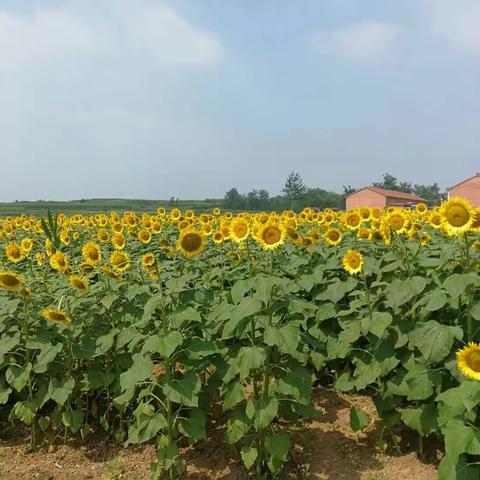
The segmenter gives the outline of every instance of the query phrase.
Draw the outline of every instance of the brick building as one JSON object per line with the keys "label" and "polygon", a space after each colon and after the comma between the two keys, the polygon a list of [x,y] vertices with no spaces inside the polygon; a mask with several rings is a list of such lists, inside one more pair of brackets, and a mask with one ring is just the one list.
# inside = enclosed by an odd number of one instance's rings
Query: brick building
{"label": "brick building", "polygon": [[385,208],[390,206],[401,207],[413,206],[419,203],[427,203],[426,200],[416,195],[403,192],[397,191],[374,187],[366,187],[349,195],[346,199],[346,209],[348,210],[360,207],[372,207]]}
{"label": "brick building", "polygon": [[480,207],[480,173],[477,174],[453,186],[448,189],[448,198],[457,197],[463,198],[467,200],[475,207]]}

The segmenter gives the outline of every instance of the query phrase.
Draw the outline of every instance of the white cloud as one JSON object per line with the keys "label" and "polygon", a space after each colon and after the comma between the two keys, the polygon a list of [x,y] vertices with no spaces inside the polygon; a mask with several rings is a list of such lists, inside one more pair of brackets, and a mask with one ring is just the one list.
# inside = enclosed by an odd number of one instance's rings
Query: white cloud
{"label": "white cloud", "polygon": [[367,21],[351,25],[329,32],[323,32],[315,34],[312,39],[314,46],[319,49],[325,51],[332,52],[337,55],[359,62],[379,62],[390,58],[397,50],[400,43],[401,31],[400,27],[392,24],[372,21]]}
{"label": "white cloud", "polygon": [[81,19],[63,11],[57,10],[38,11],[30,18],[0,13],[0,70],[14,70],[25,67],[38,67],[47,61],[52,62],[61,61],[66,57],[81,54],[90,54],[99,49],[103,43],[100,35],[94,29]]}
{"label": "white cloud", "polygon": [[38,9],[30,15],[24,15],[0,12],[0,71],[17,71],[23,69],[34,69],[50,64],[54,69],[61,68],[63,63],[69,59],[75,61],[81,58],[91,58],[96,55],[103,55],[102,59],[109,63],[119,61],[125,56],[147,53],[151,62],[160,66],[203,67],[218,63],[223,57],[224,51],[220,41],[212,32],[197,27],[183,17],[172,8],[162,3],[153,4],[142,0],[127,0],[123,2],[108,2],[102,5],[93,12],[87,8],[74,10],[75,4],[67,4],[63,7]]}
{"label": "white cloud", "polygon": [[453,49],[462,52],[470,54],[480,54],[480,0],[425,0],[424,3],[426,7],[433,34],[440,38]]}
{"label": "white cloud", "polygon": [[156,5],[144,9],[133,16],[129,21],[128,27],[134,41],[143,48],[159,63],[186,65],[207,65],[216,63],[223,58],[223,49],[217,38],[209,31],[193,27],[185,19],[181,17],[172,9],[164,5]]}

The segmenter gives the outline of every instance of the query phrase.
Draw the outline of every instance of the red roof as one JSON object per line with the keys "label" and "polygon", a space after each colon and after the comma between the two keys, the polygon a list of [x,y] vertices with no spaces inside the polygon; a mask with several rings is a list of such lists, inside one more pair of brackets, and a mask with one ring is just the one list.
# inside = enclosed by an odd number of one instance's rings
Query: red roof
{"label": "red roof", "polygon": [[476,173],[476,174],[458,183],[453,186],[448,188],[447,190],[450,190],[467,182],[479,176],[480,176],[480,173]]}
{"label": "red roof", "polygon": [[367,189],[375,192],[386,197],[393,198],[408,200],[415,202],[428,202],[425,199],[413,194],[392,190],[375,187],[364,187],[364,188],[353,193],[350,195],[353,195],[363,190]]}

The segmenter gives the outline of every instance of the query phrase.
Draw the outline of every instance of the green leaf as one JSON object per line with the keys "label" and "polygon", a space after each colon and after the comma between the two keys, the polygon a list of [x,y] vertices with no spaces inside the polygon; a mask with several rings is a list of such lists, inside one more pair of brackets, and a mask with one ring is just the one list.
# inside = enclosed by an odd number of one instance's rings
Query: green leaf
{"label": "green leaf", "polygon": [[0,405],[6,404],[12,391],[12,389],[8,388],[2,388],[4,389],[0,389]]}
{"label": "green leaf", "polygon": [[115,332],[111,330],[111,332],[98,338],[97,337],[96,343],[95,356],[97,356],[104,355],[108,350],[112,348],[114,341],[115,336]]}
{"label": "green leaf", "polygon": [[446,325],[442,325],[432,319],[424,324],[420,324],[414,331],[410,333],[409,338],[412,344],[418,348],[427,362],[438,362],[444,359],[450,352],[455,338],[461,339],[463,335],[463,330],[459,327],[453,327]]}
{"label": "green leaf", "polygon": [[416,408],[409,408],[401,410],[401,417],[403,422],[410,428],[416,431],[421,435],[424,436],[438,430],[438,415],[436,407],[433,403],[429,403]]}
{"label": "green leaf", "polygon": [[166,358],[169,358],[180,345],[182,345],[183,339],[182,334],[177,331],[172,331],[165,336],[155,335],[149,337],[145,343],[141,353],[157,353],[161,355]]}
{"label": "green leaf", "polygon": [[133,388],[137,385],[136,384],[151,377],[153,369],[153,363],[151,359],[147,357],[140,355],[134,355],[133,358],[133,364],[127,371],[123,372],[120,376],[120,386],[122,391]]}
{"label": "green leaf", "polygon": [[249,445],[244,445],[241,449],[241,457],[244,464],[247,470],[251,468],[254,464],[258,456],[258,451],[255,447],[247,446]]}
{"label": "green leaf", "polygon": [[456,302],[459,296],[466,291],[467,287],[468,287],[474,283],[478,283],[474,277],[469,274],[462,274],[454,273],[449,276],[443,283],[443,287],[454,302]]}
{"label": "green leaf", "polygon": [[79,431],[83,425],[84,419],[84,413],[79,410],[69,410],[63,412],[62,417],[62,421],[65,426],[69,428],[72,433],[75,433]]}
{"label": "green leaf", "polygon": [[190,439],[191,443],[195,443],[201,440],[206,439],[206,417],[204,412],[200,409],[193,409],[187,419],[182,419],[179,423],[179,431],[184,435]]}
{"label": "green leaf", "polygon": [[135,411],[135,422],[129,426],[127,443],[138,444],[148,441],[157,435],[159,431],[167,427],[167,422],[164,416],[161,412],[155,412],[154,407],[150,404],[144,403],[140,403]]}
{"label": "green leaf", "polygon": [[284,462],[287,460],[288,454],[290,447],[289,435],[285,432],[279,432],[265,437],[265,443],[264,443],[266,451],[272,456]]}
{"label": "green leaf", "polygon": [[269,327],[265,330],[264,337],[264,342],[270,346],[277,346],[281,352],[293,355],[297,349],[300,339],[300,329],[298,325],[292,322],[291,322],[281,327]]}
{"label": "green leaf", "polygon": [[249,430],[251,426],[251,422],[244,412],[244,408],[241,407],[236,409],[232,418],[228,420],[227,425],[227,440],[229,444],[234,444],[238,442]]}
{"label": "green leaf", "polygon": [[75,381],[73,377],[71,377],[60,379],[54,377],[50,379],[48,391],[50,397],[54,400],[60,405],[64,405],[66,401],[72,393],[75,386]]}
{"label": "green leaf", "polygon": [[189,406],[198,406],[198,394],[201,388],[201,381],[197,374],[193,371],[189,371],[179,380],[171,380],[165,383],[163,390],[165,396],[173,402]]}
{"label": "green leaf", "polygon": [[2,335],[2,337],[0,337],[0,364],[2,364],[4,360],[5,355],[9,352],[13,351],[13,350],[20,342],[20,336],[14,336]]}
{"label": "green leaf", "polygon": [[36,362],[33,369],[34,373],[45,373],[47,370],[49,365],[63,349],[63,345],[59,343],[60,344],[53,345],[49,343],[43,347],[40,352],[36,358]]}
{"label": "green leaf", "polygon": [[262,347],[256,346],[251,347],[244,347],[240,348],[236,361],[236,365],[240,374],[240,379],[245,379],[249,374],[251,370],[255,370],[263,366],[266,360],[266,352]]}
{"label": "green leaf", "polygon": [[457,458],[460,454],[465,453],[473,455],[480,455],[480,432],[476,428],[465,425],[461,419],[453,419],[442,429],[445,439],[445,447],[447,455],[452,458]]}
{"label": "green leaf", "polygon": [[423,292],[427,284],[427,280],[425,278],[416,276],[406,280],[394,279],[385,289],[385,293],[387,300],[387,305],[395,309],[410,301],[415,296]]}
{"label": "green leaf", "polygon": [[243,387],[241,383],[237,381],[233,381],[223,386],[222,390],[223,406],[223,411],[226,411],[232,408],[240,402],[244,400],[244,391]]}
{"label": "green leaf", "polygon": [[437,311],[444,307],[448,300],[446,295],[441,289],[437,288],[429,295],[429,299],[427,304],[425,305],[424,309],[429,312]]}
{"label": "green leaf", "polygon": [[20,401],[15,404],[13,408],[13,412],[16,418],[20,419],[24,424],[28,426],[32,424],[35,418],[35,412],[31,408],[27,401]]}
{"label": "green leaf", "polygon": [[21,392],[28,382],[28,380],[32,367],[31,363],[28,363],[25,367],[21,366],[14,365],[10,365],[5,374],[5,377],[7,381],[16,391]]}
{"label": "green leaf", "polygon": [[244,298],[246,293],[252,288],[252,283],[250,279],[243,279],[236,281],[232,288],[230,292],[232,300],[235,304],[239,304]]}
{"label": "green leaf", "polygon": [[350,408],[350,426],[354,432],[365,429],[369,424],[369,416],[361,409],[355,406]]}
{"label": "green leaf", "polygon": [[252,398],[247,402],[246,409],[246,416],[253,421],[254,428],[258,431],[262,430],[271,424],[271,423],[276,416],[278,411],[278,400],[269,396],[268,398],[262,398],[258,399]]}
{"label": "green leaf", "polygon": [[362,320],[362,327],[365,332],[370,332],[379,338],[382,338],[385,332],[385,331],[392,322],[393,318],[391,314],[387,312],[372,312],[372,320],[368,317]]}
{"label": "green leaf", "polygon": [[285,395],[291,395],[296,400],[303,404],[309,404],[311,397],[311,378],[309,372],[304,367],[298,366],[293,369],[285,373],[279,378],[277,388],[279,392]]}
{"label": "green leaf", "polygon": [[246,297],[241,299],[240,303],[232,308],[230,312],[230,320],[225,324],[223,332],[222,338],[226,339],[231,337],[240,321],[244,319],[261,311],[262,307],[262,303],[257,299],[250,297]]}
{"label": "green leaf", "polygon": [[479,480],[479,473],[475,466],[471,466],[466,463],[465,455],[462,455],[458,458],[453,458],[449,455],[445,455],[440,462],[438,469],[438,480]]}

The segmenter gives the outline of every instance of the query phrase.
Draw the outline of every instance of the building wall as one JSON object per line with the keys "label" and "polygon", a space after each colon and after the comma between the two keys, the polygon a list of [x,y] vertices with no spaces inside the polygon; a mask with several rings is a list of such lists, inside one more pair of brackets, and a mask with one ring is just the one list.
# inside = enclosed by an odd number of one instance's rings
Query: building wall
{"label": "building wall", "polygon": [[451,189],[448,194],[449,198],[456,197],[463,198],[467,200],[475,207],[480,207],[480,176],[476,176],[468,181]]}
{"label": "building wall", "polygon": [[375,208],[373,207],[384,208],[386,205],[386,197],[376,192],[366,189],[355,193],[349,196],[346,200],[346,209],[348,210],[360,207],[368,207]]}

